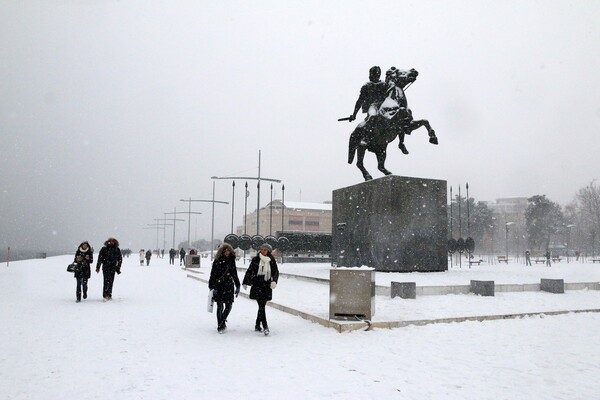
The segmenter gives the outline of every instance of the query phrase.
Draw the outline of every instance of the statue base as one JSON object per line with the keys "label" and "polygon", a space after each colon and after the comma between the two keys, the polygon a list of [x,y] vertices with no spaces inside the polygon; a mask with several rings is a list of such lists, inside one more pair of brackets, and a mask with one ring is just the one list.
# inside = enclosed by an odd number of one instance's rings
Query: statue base
{"label": "statue base", "polygon": [[448,270],[447,233],[447,181],[397,176],[392,175],[333,191],[332,236],[332,265],[340,267],[352,267],[369,266],[377,271],[394,272],[435,272]]}

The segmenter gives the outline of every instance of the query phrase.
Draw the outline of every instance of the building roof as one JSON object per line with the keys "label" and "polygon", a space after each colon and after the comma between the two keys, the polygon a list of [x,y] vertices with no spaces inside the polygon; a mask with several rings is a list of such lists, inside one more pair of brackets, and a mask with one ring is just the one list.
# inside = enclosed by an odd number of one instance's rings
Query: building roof
{"label": "building roof", "polygon": [[[318,203],[300,202],[284,201],[285,208],[290,209],[318,210],[323,211],[332,211],[332,203]],[[276,202],[277,205],[281,204],[281,200],[273,200],[274,207]],[[264,208],[266,208],[270,205],[268,205]]]}

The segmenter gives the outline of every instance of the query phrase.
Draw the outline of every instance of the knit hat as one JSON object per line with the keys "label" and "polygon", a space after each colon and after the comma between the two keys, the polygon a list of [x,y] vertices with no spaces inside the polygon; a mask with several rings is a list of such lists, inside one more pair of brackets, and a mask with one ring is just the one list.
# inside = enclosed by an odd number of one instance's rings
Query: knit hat
{"label": "knit hat", "polygon": [[267,243],[265,243],[260,246],[260,249],[265,249],[269,252],[272,252],[272,246]]}

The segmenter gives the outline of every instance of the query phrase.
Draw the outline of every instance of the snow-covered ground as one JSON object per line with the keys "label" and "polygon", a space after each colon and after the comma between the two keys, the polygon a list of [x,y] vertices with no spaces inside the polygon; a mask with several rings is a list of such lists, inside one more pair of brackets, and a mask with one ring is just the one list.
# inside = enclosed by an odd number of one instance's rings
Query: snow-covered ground
{"label": "snow-covered ground", "polygon": [[[207,285],[187,277],[187,272],[168,264],[168,258],[152,260],[150,267],[140,267],[136,256],[124,260],[123,273],[116,277],[112,302],[102,303],[102,276],[94,274],[90,282],[89,299],[75,303],[75,279],[65,270],[72,256],[0,264],[0,397],[4,399],[296,399],[596,399],[600,390],[600,313],[583,313],[493,321],[444,324],[341,333],[270,308],[266,309],[272,333],[268,338],[253,331],[256,308],[255,302],[239,297],[228,320],[228,331],[221,335],[216,332],[216,316],[205,312]],[[498,293],[493,298],[470,295],[422,296],[415,300],[391,299],[377,295],[375,320],[399,320],[474,315],[600,308],[600,291],[585,290],[556,295],[542,292]],[[456,268],[444,273],[389,274],[377,273],[377,285],[387,285],[391,281],[415,281],[419,286],[468,284],[471,279],[493,280],[497,283],[538,283],[540,277],[564,278],[566,282],[600,282],[600,265],[563,263],[550,267],[517,265]],[[274,301],[326,317],[328,308],[328,285],[282,278],[274,294]],[[329,266],[325,264],[281,264],[282,272],[328,278]],[[204,263],[200,270],[206,278],[208,269]]]}

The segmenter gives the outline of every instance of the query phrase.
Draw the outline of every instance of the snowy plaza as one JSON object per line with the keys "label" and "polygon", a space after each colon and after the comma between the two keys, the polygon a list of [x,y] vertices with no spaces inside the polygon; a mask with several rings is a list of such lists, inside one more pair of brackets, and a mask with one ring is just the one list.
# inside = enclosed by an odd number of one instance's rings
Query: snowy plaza
{"label": "snowy plaza", "polygon": [[[271,334],[268,338],[252,330],[257,303],[241,297],[236,298],[225,335],[217,333],[215,315],[206,311],[207,285],[187,275],[206,277],[209,270],[206,258],[198,271],[190,272],[168,264],[168,259],[154,259],[149,267],[139,265],[136,257],[124,258],[123,273],[116,278],[113,302],[101,302],[102,275],[92,274],[88,299],[75,303],[75,279],[64,270],[73,257],[65,255],[46,259],[13,262],[0,268],[0,299],[3,330],[0,337],[0,391],[6,399],[179,399],[222,398],[273,399],[277,398],[310,399],[591,399],[599,391],[600,352],[600,313],[588,312],[548,316],[542,312],[600,309],[600,290],[566,290],[563,295],[541,292],[505,292],[488,298],[469,294],[420,296],[413,300],[377,295],[374,321],[435,319],[466,316],[520,313],[541,313],[533,316],[502,320],[412,325],[403,328],[362,330],[342,333],[268,307]],[[513,264],[455,268],[443,273],[376,273],[378,288],[394,280],[415,281],[418,286],[462,285],[473,279],[493,279],[498,284],[539,282],[540,277],[561,278],[567,283],[600,281],[600,267],[596,263],[559,263],[550,268]],[[273,302],[327,318],[328,285],[289,277],[284,274],[328,278],[329,264],[287,264],[279,265],[282,273]]]}

